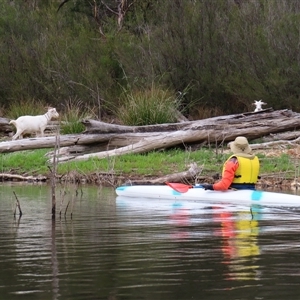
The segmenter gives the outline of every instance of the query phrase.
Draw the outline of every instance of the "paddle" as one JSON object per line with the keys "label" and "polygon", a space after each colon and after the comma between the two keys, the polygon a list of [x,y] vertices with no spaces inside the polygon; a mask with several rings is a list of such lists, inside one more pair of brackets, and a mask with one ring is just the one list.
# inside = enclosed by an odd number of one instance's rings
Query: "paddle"
{"label": "paddle", "polygon": [[203,188],[200,184],[199,186],[195,186],[179,183],[174,183],[166,182],[166,184],[176,191],[181,193],[185,193],[186,192],[190,189],[193,188]]}

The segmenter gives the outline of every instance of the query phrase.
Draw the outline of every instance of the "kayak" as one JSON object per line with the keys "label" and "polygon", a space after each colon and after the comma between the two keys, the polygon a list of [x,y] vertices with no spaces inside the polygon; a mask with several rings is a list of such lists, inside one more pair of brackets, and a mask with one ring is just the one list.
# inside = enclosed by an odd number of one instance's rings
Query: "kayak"
{"label": "kayak", "polygon": [[226,202],[241,204],[278,205],[281,206],[300,206],[300,196],[298,195],[288,194],[276,192],[271,192],[259,190],[234,190],[218,191],[204,190],[201,185],[192,186],[179,183],[168,183],[165,185],[127,185],[116,187],[116,194],[119,196],[135,198],[167,199],[172,200],[184,200],[203,201]]}

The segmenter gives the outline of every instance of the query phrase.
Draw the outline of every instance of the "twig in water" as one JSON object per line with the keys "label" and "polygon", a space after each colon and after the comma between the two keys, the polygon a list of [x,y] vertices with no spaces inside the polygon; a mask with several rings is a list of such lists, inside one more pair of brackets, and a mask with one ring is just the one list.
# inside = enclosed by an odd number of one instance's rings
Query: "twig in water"
{"label": "twig in water", "polygon": [[57,153],[59,152],[60,144],[59,127],[56,132],[55,139],[55,145],[53,157],[53,170],[48,166],[51,172],[51,182],[52,200],[52,219],[55,219],[56,209],[56,197],[55,193],[56,187],[56,179],[58,160]]}
{"label": "twig in water", "polygon": [[20,203],[17,196],[15,192],[13,191],[14,194],[16,199],[16,207],[14,213],[14,217],[16,214],[16,209],[18,206],[20,218],[22,215],[22,211],[20,205]]}
{"label": "twig in water", "polygon": [[69,200],[65,210],[65,215],[66,217],[67,210],[70,203],[70,200]]}

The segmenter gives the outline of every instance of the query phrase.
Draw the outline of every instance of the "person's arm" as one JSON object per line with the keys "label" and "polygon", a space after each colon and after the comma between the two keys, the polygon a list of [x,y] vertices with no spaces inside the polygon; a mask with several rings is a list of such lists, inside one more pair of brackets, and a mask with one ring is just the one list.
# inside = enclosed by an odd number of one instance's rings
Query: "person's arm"
{"label": "person's arm", "polygon": [[233,157],[228,161],[227,161],[225,165],[225,169],[221,180],[220,181],[213,184],[213,189],[216,190],[227,190],[230,186],[232,183],[234,179],[235,173],[239,165],[238,162],[237,158]]}

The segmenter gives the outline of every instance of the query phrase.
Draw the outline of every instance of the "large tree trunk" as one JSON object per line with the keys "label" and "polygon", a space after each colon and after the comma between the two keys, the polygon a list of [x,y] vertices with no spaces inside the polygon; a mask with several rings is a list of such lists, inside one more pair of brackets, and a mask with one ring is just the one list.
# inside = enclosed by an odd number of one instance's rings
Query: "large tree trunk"
{"label": "large tree trunk", "polygon": [[[177,123],[143,126],[125,126],[106,123],[94,120],[84,120],[83,122],[86,126],[86,130],[83,134],[65,135],[60,136],[59,142],[60,146],[59,161],[61,162],[71,160],[84,160],[92,157],[103,158],[130,153],[140,153],[158,149],[169,148],[175,146],[201,146],[205,144],[221,147],[238,136],[246,136],[250,141],[259,138],[268,136],[268,142],[282,138],[290,140],[298,137],[298,133],[294,130],[300,128],[300,114],[287,110],[273,111],[269,109],[255,113],[248,113],[222,116],[201,120]],[[0,144],[0,153],[41,148],[54,148],[55,144],[55,137],[44,137],[42,138],[34,138],[2,142]]]}
{"label": "large tree trunk", "polygon": [[96,133],[117,133],[158,132],[163,132],[183,130],[189,129],[194,127],[207,126],[221,124],[226,123],[230,120],[234,122],[241,123],[245,120],[250,121],[250,122],[255,120],[279,118],[285,115],[292,115],[297,114],[287,110],[275,111],[271,109],[267,109],[256,113],[252,112],[214,117],[206,119],[194,121],[189,121],[177,123],[173,123],[153,125],[137,126],[128,126],[112,124],[90,119],[82,121],[86,128],[85,133],[95,134]]}
{"label": "large tree trunk", "polygon": [[[225,143],[233,140],[238,136],[244,136],[251,140],[270,134],[289,130],[293,130],[300,127],[300,114],[287,110],[242,114],[217,117],[198,121],[169,124],[129,127],[131,126],[121,126],[109,124],[92,120],[83,122],[89,124],[87,132],[95,132],[103,127],[106,132],[112,131],[121,133],[122,138],[126,138],[129,145],[110,150],[80,155],[62,155],[59,159],[60,162],[71,160],[85,160],[91,157],[102,158],[121,155],[129,153],[141,153],[153,150],[167,148],[178,145],[185,145],[211,143],[217,146],[221,146]],[[150,132],[154,132],[150,136],[142,138],[134,144],[126,132],[145,132],[148,128]],[[175,125],[176,131],[173,130]],[[113,138],[110,142],[112,144]]]}

